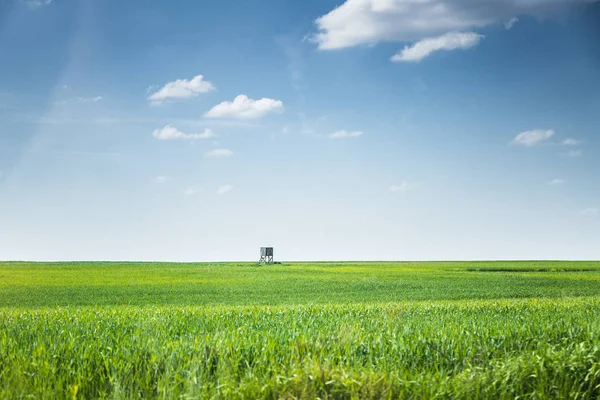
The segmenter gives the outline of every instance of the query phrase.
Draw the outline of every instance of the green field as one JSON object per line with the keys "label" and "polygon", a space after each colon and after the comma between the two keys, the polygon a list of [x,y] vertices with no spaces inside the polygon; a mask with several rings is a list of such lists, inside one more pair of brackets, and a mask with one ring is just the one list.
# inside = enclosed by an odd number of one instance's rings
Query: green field
{"label": "green field", "polygon": [[294,263],[261,267],[248,263],[206,264],[135,263],[0,263],[0,398],[466,398],[600,398],[600,262],[539,262],[333,263]]}

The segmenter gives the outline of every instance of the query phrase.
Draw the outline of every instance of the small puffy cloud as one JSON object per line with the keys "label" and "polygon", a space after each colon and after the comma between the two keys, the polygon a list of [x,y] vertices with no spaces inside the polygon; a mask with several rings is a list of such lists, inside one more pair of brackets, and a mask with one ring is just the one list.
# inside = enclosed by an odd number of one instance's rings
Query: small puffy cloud
{"label": "small puffy cloud", "polygon": [[580,145],[581,143],[581,141],[573,138],[568,138],[562,141],[562,143],[563,145],[568,146],[573,146]]}
{"label": "small puffy cloud", "polygon": [[165,85],[160,89],[151,95],[148,98],[152,104],[160,104],[165,101],[171,99],[185,99],[199,96],[200,94],[209,92],[215,90],[215,88],[211,82],[204,80],[204,75],[198,75],[190,80],[184,79],[178,79]]}
{"label": "small puffy cloud", "polygon": [[180,131],[176,128],[170,125],[167,125],[161,129],[157,129],[153,131],[152,136],[159,140],[187,140],[206,139],[211,138],[216,136],[214,132],[210,129],[206,129],[201,133],[191,133],[187,134]]}
{"label": "small puffy cloud", "polygon": [[218,157],[228,157],[233,155],[233,153],[231,150],[224,148],[218,148],[220,149],[215,149],[205,153],[205,157],[215,158]]}
{"label": "small puffy cloud", "polygon": [[196,194],[199,190],[199,188],[195,186],[190,186],[185,189],[183,194],[186,196],[191,196]]}
{"label": "small puffy cloud", "polygon": [[593,2],[597,0],[418,0],[345,0],[342,4],[314,20],[318,31],[310,38],[322,50],[340,49],[362,45],[372,45],[382,41],[419,41],[426,38],[434,37],[450,32],[463,31],[477,29],[507,21],[516,16],[527,15],[537,16],[560,11],[562,7]]}
{"label": "small puffy cloud", "polygon": [[511,19],[504,24],[506,30],[509,30],[513,28],[514,26],[519,20],[517,17],[512,17]]}
{"label": "small puffy cloud", "polygon": [[357,137],[363,135],[363,131],[351,131],[339,130],[328,135],[329,138],[334,139],[341,139]]}
{"label": "small puffy cloud", "polygon": [[581,157],[583,153],[582,152],[581,150],[572,150],[567,153],[568,158],[569,157]]}
{"label": "small puffy cloud", "polygon": [[448,51],[460,49],[464,50],[476,46],[485,36],[472,32],[451,32],[438,37],[427,38],[417,42],[411,46],[406,46],[390,59],[395,62],[417,62],[437,51],[443,50]]}
{"label": "small puffy cloud", "polygon": [[600,215],[600,209],[596,208],[585,208],[587,209],[583,209],[580,214],[584,216],[590,216],[595,217],[599,215]]}
{"label": "small puffy cloud", "polygon": [[567,182],[565,181],[567,180],[560,178],[556,178],[551,180],[548,182],[548,185],[553,186],[561,185]]}
{"label": "small puffy cloud", "polygon": [[164,176],[158,176],[154,179],[154,183],[159,184],[165,183],[168,179],[168,177]]}
{"label": "small puffy cloud", "polygon": [[218,188],[217,193],[219,195],[223,195],[232,191],[233,189],[233,185],[227,184],[225,185],[223,185]]}
{"label": "small puffy cloud", "polygon": [[409,183],[404,181],[405,182],[400,182],[399,184],[395,184],[391,185],[389,189],[390,189],[391,192],[406,192],[410,190],[410,186]]}
{"label": "small puffy cloud", "polygon": [[245,95],[239,95],[231,102],[225,101],[215,106],[205,114],[205,117],[212,118],[231,118],[250,119],[259,118],[271,113],[279,113],[283,111],[283,101],[267,98],[263,98],[259,100],[250,99]]}
{"label": "small puffy cloud", "polygon": [[536,130],[525,131],[520,133],[513,139],[512,144],[529,147],[534,146],[548,139],[554,135],[556,131],[552,130],[534,129]]}

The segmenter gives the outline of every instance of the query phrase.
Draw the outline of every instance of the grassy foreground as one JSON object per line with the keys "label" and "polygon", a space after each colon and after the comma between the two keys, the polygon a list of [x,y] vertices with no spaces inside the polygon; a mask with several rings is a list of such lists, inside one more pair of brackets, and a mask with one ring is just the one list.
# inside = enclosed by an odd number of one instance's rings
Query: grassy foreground
{"label": "grassy foreground", "polygon": [[537,263],[297,264],[258,268],[249,265],[167,264],[0,264],[0,398],[434,398],[600,398],[600,263]]}

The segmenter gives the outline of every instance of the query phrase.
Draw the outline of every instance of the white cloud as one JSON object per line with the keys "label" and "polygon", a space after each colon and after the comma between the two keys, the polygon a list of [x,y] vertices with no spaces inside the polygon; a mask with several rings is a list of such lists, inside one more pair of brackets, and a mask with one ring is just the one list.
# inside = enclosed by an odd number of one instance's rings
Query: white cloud
{"label": "white cloud", "polygon": [[263,98],[259,100],[250,99],[245,95],[239,95],[231,102],[223,102],[215,106],[205,114],[206,117],[213,118],[242,118],[246,119],[259,118],[271,113],[282,112],[284,107],[282,101],[268,98]]}
{"label": "white cloud", "polygon": [[363,135],[363,132],[359,131],[351,131],[339,130],[328,135],[329,138],[334,139],[340,139],[356,137]]}
{"label": "white cloud", "polygon": [[513,28],[514,26],[519,20],[517,17],[512,17],[509,21],[504,24],[506,30],[509,30]]}
{"label": "white cloud", "polygon": [[211,138],[216,136],[211,129],[206,129],[201,133],[191,133],[187,134],[180,131],[176,128],[170,125],[168,125],[161,129],[157,129],[153,131],[152,136],[159,140],[187,140],[206,139]]}
{"label": "white cloud", "polygon": [[383,41],[418,41],[425,38],[438,36],[448,32],[469,30],[501,23],[519,15],[542,15],[556,11],[562,6],[589,2],[597,0],[427,0],[346,0],[343,4],[315,20],[318,32],[312,36],[311,40],[318,43],[319,49],[326,50],[344,48],[367,44],[373,44]]}
{"label": "white cloud", "polygon": [[195,186],[189,186],[189,187],[185,189],[183,194],[186,196],[191,196],[199,192],[199,188]]}
{"label": "white cloud", "polygon": [[551,180],[548,182],[548,185],[552,186],[561,185],[567,182],[565,181],[567,180],[560,178],[556,178]]}
{"label": "white cloud", "polygon": [[431,38],[427,38],[417,42],[411,46],[406,46],[390,59],[395,62],[417,62],[437,51],[443,50],[447,51],[459,49],[468,49],[477,45],[484,36],[473,32],[451,32],[440,36]]}
{"label": "white cloud", "polygon": [[95,97],[78,97],[72,98],[68,100],[67,99],[58,101],[55,101],[53,104],[57,106],[64,106],[70,103],[74,102],[78,104],[95,103],[100,101],[104,99],[103,96],[97,96]]}
{"label": "white cloud", "polygon": [[209,119],[205,118],[199,121],[205,125],[217,126],[230,127],[257,127],[261,125],[256,121],[245,120],[219,119]]}
{"label": "white cloud", "polygon": [[94,97],[88,97],[90,98],[82,97],[77,97],[76,99],[77,103],[84,103],[97,102],[103,99],[103,97],[101,96],[98,96]]}
{"label": "white cloud", "polygon": [[595,217],[599,215],[600,215],[600,209],[596,208],[587,208],[581,211],[581,215],[586,216],[591,216]]}
{"label": "white cloud", "polygon": [[581,150],[572,150],[567,153],[568,158],[569,157],[581,157],[583,153],[582,152]]}
{"label": "white cloud", "polygon": [[576,139],[570,138],[566,138],[568,139],[563,140],[562,144],[566,146],[575,146],[581,144],[581,141]]}
{"label": "white cloud", "polygon": [[218,188],[217,193],[218,195],[222,195],[232,191],[233,189],[233,185],[227,184],[225,185],[223,185]]}
{"label": "white cloud", "polygon": [[178,79],[165,85],[159,90],[148,97],[152,104],[160,104],[166,100],[171,99],[184,99],[198,96],[202,93],[206,93],[215,90],[215,88],[211,82],[205,81],[203,75],[198,75],[190,80],[184,79]]}
{"label": "white cloud", "polygon": [[54,1],[52,0],[22,0],[31,8],[37,8],[39,7],[48,5],[52,3]]}
{"label": "white cloud", "polygon": [[226,157],[231,156],[234,154],[231,150],[223,148],[218,148],[220,149],[215,149],[205,153],[205,157]]}
{"label": "white cloud", "polygon": [[402,182],[398,184],[394,184],[390,186],[390,191],[395,192],[406,192],[410,190],[410,186],[408,182]]}
{"label": "white cloud", "polygon": [[159,184],[165,183],[168,179],[168,177],[164,176],[158,176],[154,179],[154,183]]}
{"label": "white cloud", "polygon": [[538,144],[543,141],[547,140],[555,134],[555,130],[534,129],[536,130],[525,131],[520,133],[513,139],[512,144],[519,145],[529,147],[534,146]]}

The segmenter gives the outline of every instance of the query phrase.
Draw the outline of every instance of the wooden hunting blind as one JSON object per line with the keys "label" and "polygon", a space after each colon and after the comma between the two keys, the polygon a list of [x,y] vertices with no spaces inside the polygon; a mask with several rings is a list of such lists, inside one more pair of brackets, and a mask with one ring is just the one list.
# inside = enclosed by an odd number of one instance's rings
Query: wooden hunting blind
{"label": "wooden hunting blind", "polygon": [[273,259],[273,247],[261,247],[260,250],[260,259],[259,263],[273,264],[274,260]]}

